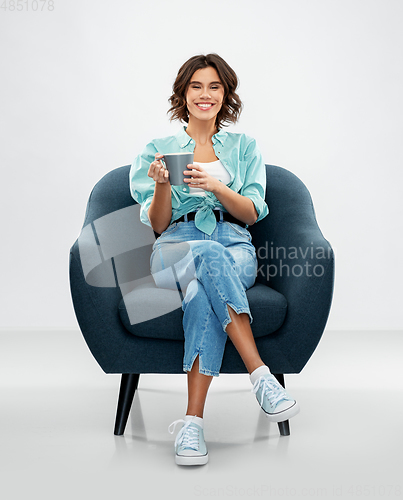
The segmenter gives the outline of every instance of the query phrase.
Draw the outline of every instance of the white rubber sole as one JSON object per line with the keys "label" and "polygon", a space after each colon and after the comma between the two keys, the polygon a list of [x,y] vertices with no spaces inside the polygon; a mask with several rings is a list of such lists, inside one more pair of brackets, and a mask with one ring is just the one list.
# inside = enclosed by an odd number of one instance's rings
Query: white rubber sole
{"label": "white rubber sole", "polygon": [[195,465],[203,465],[207,463],[208,461],[208,452],[206,455],[198,456],[184,456],[176,455],[175,458],[175,463],[178,465],[184,465],[188,466]]}
{"label": "white rubber sole", "polygon": [[300,408],[297,401],[295,401],[295,404],[289,408],[283,411],[278,413],[272,414],[265,412],[262,407],[262,410],[269,421],[274,422],[282,422],[288,420],[298,414],[300,410]]}

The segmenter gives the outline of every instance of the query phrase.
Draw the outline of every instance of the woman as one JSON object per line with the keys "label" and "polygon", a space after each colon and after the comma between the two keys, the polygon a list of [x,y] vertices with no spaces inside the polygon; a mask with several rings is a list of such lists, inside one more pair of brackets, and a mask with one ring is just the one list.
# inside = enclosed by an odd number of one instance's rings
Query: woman
{"label": "woman", "polygon": [[[188,403],[185,417],[172,423],[168,430],[173,433],[177,423],[183,424],[175,440],[176,463],[182,465],[200,465],[208,462],[208,454],[203,432],[203,414],[206,397],[213,376],[218,376],[226,341],[228,336],[239,353],[248,371],[258,401],[266,416],[272,421],[285,421],[300,411],[297,402],[287,394],[261,359],[250,326],[252,319],[245,291],[254,284],[257,268],[256,253],[247,227],[264,218],[268,213],[265,197],[266,173],[261,154],[254,139],[247,136],[223,131],[224,123],[236,123],[243,106],[236,92],[239,80],[231,67],[217,54],[194,56],[182,65],[173,86],[170,111],[171,120],[178,119],[188,124],[174,136],[153,140],[135,160],[130,173],[131,194],[141,205],[140,219],[160,234],[153,247],[151,270],[157,286],[175,289],[178,281],[184,296],[182,304],[185,345],[183,368],[187,373],[188,391]],[[190,175],[181,186],[171,186],[168,172],[160,160],[163,154],[194,151],[194,163],[188,165],[183,175]],[[161,279],[174,266],[178,275],[171,286],[168,280]]]}

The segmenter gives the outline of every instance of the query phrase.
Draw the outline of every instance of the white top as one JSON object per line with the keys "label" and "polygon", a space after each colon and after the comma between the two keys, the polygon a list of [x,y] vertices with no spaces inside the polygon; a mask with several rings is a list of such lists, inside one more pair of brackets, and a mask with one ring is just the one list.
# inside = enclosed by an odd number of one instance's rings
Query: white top
{"label": "white top", "polygon": [[[219,159],[215,161],[206,163],[200,162],[193,162],[193,163],[201,166],[208,174],[217,179],[218,179],[226,185],[230,182],[230,175],[223,165]],[[196,196],[206,196],[206,191],[201,188],[195,188],[189,187],[189,195]]]}

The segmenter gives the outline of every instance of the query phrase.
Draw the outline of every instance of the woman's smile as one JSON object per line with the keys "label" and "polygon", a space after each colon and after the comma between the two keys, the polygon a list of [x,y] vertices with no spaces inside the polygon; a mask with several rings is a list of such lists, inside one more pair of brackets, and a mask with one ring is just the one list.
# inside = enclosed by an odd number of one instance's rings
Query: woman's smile
{"label": "woman's smile", "polygon": [[197,103],[196,106],[203,111],[210,110],[214,105],[215,104],[209,103]]}

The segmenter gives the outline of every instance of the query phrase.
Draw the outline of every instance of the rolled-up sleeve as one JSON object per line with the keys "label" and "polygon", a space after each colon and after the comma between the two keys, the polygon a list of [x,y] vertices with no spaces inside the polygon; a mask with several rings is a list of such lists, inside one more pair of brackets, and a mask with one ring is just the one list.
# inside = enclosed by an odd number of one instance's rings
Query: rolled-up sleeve
{"label": "rolled-up sleeve", "polygon": [[131,165],[129,177],[130,191],[131,195],[135,201],[141,205],[140,216],[141,221],[151,227],[151,224],[148,217],[148,212],[154,193],[155,181],[147,175],[151,162],[155,160],[155,154],[157,150],[153,142],[150,142],[144,149],[135,159]]}
{"label": "rolled-up sleeve", "polygon": [[245,180],[241,189],[240,194],[247,197],[252,200],[258,213],[258,217],[256,222],[262,219],[269,213],[269,209],[265,201],[266,185],[266,170],[262,155],[256,143],[255,139],[251,139],[245,151],[244,159],[247,163],[246,167]]}

